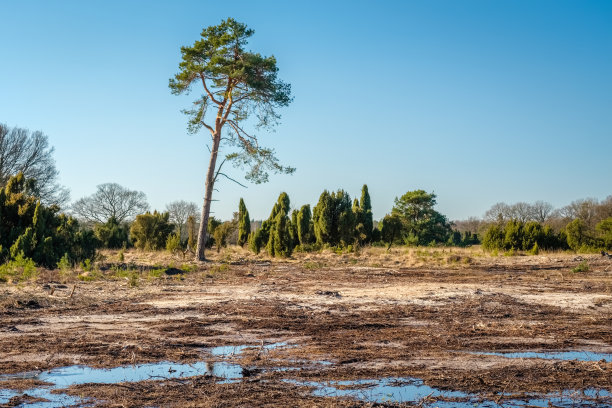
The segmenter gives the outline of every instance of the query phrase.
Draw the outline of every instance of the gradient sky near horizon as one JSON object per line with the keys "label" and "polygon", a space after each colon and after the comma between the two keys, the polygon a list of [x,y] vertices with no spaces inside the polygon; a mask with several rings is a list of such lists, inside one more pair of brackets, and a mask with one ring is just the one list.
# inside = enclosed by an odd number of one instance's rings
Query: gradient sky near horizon
{"label": "gradient sky near horizon", "polygon": [[[295,175],[272,175],[269,183],[243,188],[225,179],[218,183],[213,212],[218,218],[229,219],[243,196],[253,220],[267,217],[279,193],[286,190],[294,207],[316,203],[322,190],[344,189],[353,197],[359,197],[362,184],[368,184],[376,220],[391,210],[394,197],[419,188],[437,194],[438,210],[453,220],[482,215],[493,203],[544,200],[558,208],[583,197],[604,198],[612,194],[612,1],[521,0],[321,1],[55,1],[0,1],[0,123],[42,131],[49,136],[62,183],[70,189],[73,200],[95,193],[97,184],[112,182],[146,193],[152,208],[160,210],[169,202],[181,199],[202,204],[209,134],[187,134],[185,117],[181,112],[200,91],[184,98],[171,95],[167,82],[178,70],[181,46],[196,42],[202,29],[230,16],[256,30],[247,48],[277,58],[280,78],[291,84],[295,102],[281,111],[282,121],[274,133],[259,133],[263,145],[274,147],[282,163],[297,167]],[[243,179],[240,170],[231,170],[232,177]]]}

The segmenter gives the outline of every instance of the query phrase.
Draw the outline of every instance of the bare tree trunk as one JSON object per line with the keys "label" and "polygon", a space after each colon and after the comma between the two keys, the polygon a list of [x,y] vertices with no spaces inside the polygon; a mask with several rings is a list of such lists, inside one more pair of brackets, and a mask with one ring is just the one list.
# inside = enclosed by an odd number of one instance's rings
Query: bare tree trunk
{"label": "bare tree trunk", "polygon": [[215,178],[216,161],[221,137],[220,128],[213,137],[213,145],[206,177],[205,188],[205,196],[201,214],[196,253],[196,261],[205,261],[205,247],[207,240],[207,228],[209,217]]}

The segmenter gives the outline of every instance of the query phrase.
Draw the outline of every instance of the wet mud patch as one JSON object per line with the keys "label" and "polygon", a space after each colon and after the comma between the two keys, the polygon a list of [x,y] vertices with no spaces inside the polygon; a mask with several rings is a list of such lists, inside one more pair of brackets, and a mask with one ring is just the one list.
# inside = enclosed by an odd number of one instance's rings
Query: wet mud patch
{"label": "wet mud patch", "polygon": [[[594,262],[593,272],[579,276],[568,273],[570,262],[540,259],[534,270],[535,259],[499,257],[499,265],[486,265],[476,256],[472,265],[449,268],[366,266],[372,263],[364,257],[349,255],[358,261],[356,267],[312,258],[326,267],[305,270],[298,261],[230,264],[226,271],[207,278],[207,268],[184,275],[184,280],[164,279],[142,282],[134,289],[125,282],[107,281],[79,283],[71,299],[67,289],[57,288],[52,296],[40,281],[36,287],[0,288],[0,351],[0,374],[86,365],[96,368],[113,368],[119,365],[140,366],[148,364],[197,364],[204,360],[241,366],[240,378],[227,384],[209,370],[195,373],[192,377],[153,378],[115,384],[73,384],[69,389],[75,396],[90,395],[98,406],[126,405],[181,406],[217,405],[222,406],[336,406],[409,405],[413,402],[373,402],[344,395],[325,397],[314,394],[316,384],[336,383],[338,390],[375,390],[378,384],[337,384],[343,381],[379,381],[397,378],[410,379],[444,392],[463,392],[491,404],[524,397],[536,406],[544,404],[537,397],[570,399],[586,401],[591,397],[604,407],[608,397],[589,393],[612,389],[612,364],[607,359],[579,358],[574,361],[542,358],[506,358],[495,353],[587,350],[608,354],[612,344],[612,276]],[[433,406],[460,401],[460,397],[442,394],[426,402]],[[3,397],[2,404],[38,385],[32,384]],[[15,301],[36,299],[42,308],[26,308]],[[296,347],[265,348],[280,341]],[[415,385],[390,381],[388,387]],[[584,392],[586,397],[570,397]],[[572,302],[557,302],[565,297]]]}

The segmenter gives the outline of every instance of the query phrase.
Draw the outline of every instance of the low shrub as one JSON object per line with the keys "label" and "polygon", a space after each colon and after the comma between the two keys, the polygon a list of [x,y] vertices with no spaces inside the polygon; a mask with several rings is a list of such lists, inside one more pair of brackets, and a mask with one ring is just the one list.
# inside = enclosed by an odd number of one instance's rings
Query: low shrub
{"label": "low shrub", "polygon": [[23,253],[19,253],[14,259],[0,266],[0,281],[15,283],[27,281],[38,276],[38,271],[34,262],[32,259],[24,257]]}
{"label": "low shrub", "polygon": [[166,243],[166,250],[173,254],[181,252],[183,252],[184,248],[179,235],[178,233],[174,233],[169,235],[167,240]]}
{"label": "low shrub", "polygon": [[584,261],[572,269],[573,274],[574,273],[578,273],[587,272],[591,269],[590,268],[586,261]]}
{"label": "low shrub", "polygon": [[35,193],[36,181],[27,178],[21,173],[16,176],[10,178],[4,187],[0,189],[0,262],[15,260],[21,255],[21,259],[30,259],[36,264],[50,268],[54,268],[63,256],[67,254],[70,262],[74,263],[86,258],[93,257],[98,243],[92,231],[81,229],[77,220],[64,214],[58,214],[60,207],[43,205]]}
{"label": "low shrub", "polygon": [[166,243],[169,235],[173,231],[174,227],[169,221],[169,212],[159,213],[156,211],[153,213],[148,212],[137,216],[131,227],[130,231],[134,246],[140,249],[155,250],[160,250],[166,247]]}

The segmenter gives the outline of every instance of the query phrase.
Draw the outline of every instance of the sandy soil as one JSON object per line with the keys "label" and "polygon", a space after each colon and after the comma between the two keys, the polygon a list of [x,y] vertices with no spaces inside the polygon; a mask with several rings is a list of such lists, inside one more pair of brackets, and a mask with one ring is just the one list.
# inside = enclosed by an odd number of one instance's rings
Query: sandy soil
{"label": "sandy soil", "polygon": [[[211,375],[131,383],[77,385],[68,391],[75,395],[91,397],[97,406],[366,406],[376,403],[339,396],[324,397],[313,395],[312,382],[400,377],[420,378],[429,387],[467,392],[498,404],[527,394],[542,395],[569,390],[577,391],[593,389],[612,391],[612,362],[523,358],[513,359],[478,352],[581,350],[590,353],[612,353],[612,260],[595,255],[550,254],[537,256],[489,257],[477,251],[395,250],[390,253],[377,249],[354,254],[298,254],[287,260],[271,260],[235,249],[214,255],[215,260],[199,265],[161,255],[127,252],[124,264],[137,272],[130,280],[114,273],[119,266],[116,253],[106,253],[98,278],[84,282],[77,279],[78,272],[60,275],[59,271],[43,271],[36,282],[0,285],[0,374],[13,374],[81,364],[103,368],[162,361],[185,362],[228,360],[243,366],[243,380],[227,383]],[[31,387],[34,380],[0,376],[0,388],[22,391]],[[222,357],[209,355],[211,346],[254,345],[241,353]],[[171,263],[185,274],[151,276],[153,265],[167,266]],[[612,406],[610,397],[583,397],[574,403],[595,406]],[[436,397],[414,401],[384,401],[384,406],[433,404]],[[571,270],[583,261],[588,263],[590,271],[578,273]],[[5,405],[20,406],[28,397],[15,397]],[[289,346],[266,350],[264,345],[284,341]]]}

